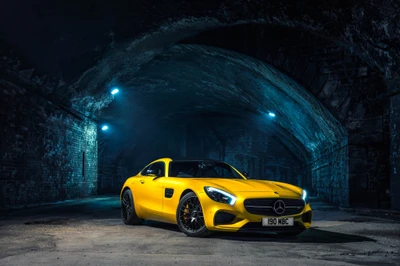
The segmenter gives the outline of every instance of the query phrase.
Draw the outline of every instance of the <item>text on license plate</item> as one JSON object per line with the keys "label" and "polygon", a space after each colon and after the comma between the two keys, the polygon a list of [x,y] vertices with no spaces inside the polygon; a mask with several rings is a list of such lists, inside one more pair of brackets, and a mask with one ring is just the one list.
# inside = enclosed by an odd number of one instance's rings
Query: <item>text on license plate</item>
{"label": "text on license plate", "polygon": [[262,221],[262,225],[265,226],[293,226],[294,224],[294,219],[293,217],[289,217],[287,218],[263,218]]}

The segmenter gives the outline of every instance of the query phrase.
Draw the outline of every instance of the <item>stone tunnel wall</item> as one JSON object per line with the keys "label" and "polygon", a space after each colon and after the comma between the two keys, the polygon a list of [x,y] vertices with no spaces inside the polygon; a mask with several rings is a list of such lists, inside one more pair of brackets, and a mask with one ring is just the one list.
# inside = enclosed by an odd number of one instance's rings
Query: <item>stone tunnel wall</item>
{"label": "stone tunnel wall", "polygon": [[122,166],[116,165],[112,165],[104,163],[99,163],[99,167],[98,170],[99,174],[98,179],[98,193],[103,194],[115,194],[120,192],[123,185],[126,179],[130,176],[127,168]]}
{"label": "stone tunnel wall", "polygon": [[391,190],[389,191],[390,195],[391,203],[391,208],[398,210],[400,210],[400,94],[391,97],[390,104],[391,108],[390,113],[390,129],[391,133],[390,154],[390,158]]}
{"label": "stone tunnel wall", "polygon": [[300,162],[293,157],[285,148],[278,145],[274,145],[275,139],[270,136],[266,136],[256,132],[246,132],[242,135],[234,138],[228,141],[229,145],[225,146],[225,155],[224,160],[229,163],[242,172],[247,172],[250,178],[286,182],[291,184],[298,185],[301,179],[296,173],[296,169],[300,167]]}
{"label": "stone tunnel wall", "polygon": [[128,177],[136,174],[139,170],[132,172],[128,168],[123,166],[115,159],[117,155],[113,153],[99,152],[98,178],[98,194],[118,194],[121,190],[122,187],[125,181]]}
{"label": "stone tunnel wall", "polygon": [[[317,196],[334,204],[345,207],[349,206],[356,207],[379,208],[391,208],[390,195],[390,166],[389,162],[390,140],[394,137],[389,132],[389,121],[395,121],[389,117],[388,104],[384,103],[379,108],[371,109],[371,113],[361,118],[347,120],[345,124],[348,132],[348,138],[335,146],[319,150],[313,154],[314,160],[308,164],[307,171],[311,173],[311,191]],[[392,113],[390,117],[396,117]]]}
{"label": "stone tunnel wall", "polygon": [[391,138],[390,127],[390,115],[389,100],[386,98],[379,99],[373,98],[365,104],[366,111],[364,117],[352,119],[350,119],[345,123],[349,133],[349,165],[350,187],[350,205],[356,207],[379,208],[391,208],[390,203],[390,142]]}
{"label": "stone tunnel wall", "polygon": [[284,147],[275,143],[276,141],[273,137],[266,135],[261,132],[249,130],[236,131],[232,128],[210,127],[212,128],[204,127],[202,131],[197,128],[188,126],[186,130],[186,141],[182,142],[184,152],[181,156],[196,157],[204,157],[224,161],[232,165],[241,172],[247,172],[250,178],[259,179],[266,179],[285,182],[297,185],[301,185],[302,175],[298,170],[302,164]]}
{"label": "stone tunnel wall", "polygon": [[0,77],[0,119],[1,123],[0,152],[0,209],[19,207],[34,204],[53,202],[69,199],[85,197],[96,194],[97,182],[97,124],[90,120],[77,117],[66,111],[60,106],[42,96],[29,84],[23,84],[9,81],[9,79]]}
{"label": "stone tunnel wall", "polygon": [[149,163],[157,159],[165,157],[185,157],[187,153],[191,156],[201,156],[202,149],[201,141],[196,142],[197,147],[195,147],[191,150],[187,150],[186,139],[189,138],[186,134],[184,128],[174,128],[174,131],[170,131],[167,127],[163,126],[155,129],[154,125],[152,129],[143,129],[143,135],[136,136],[134,135],[130,137],[138,141],[130,148],[129,152],[124,152],[120,150],[116,150],[112,147],[119,147],[114,141],[118,139],[112,132],[107,138],[105,132],[99,132],[98,158],[98,193],[103,194],[119,194],[123,185],[127,178],[137,174]]}
{"label": "stone tunnel wall", "polygon": [[306,189],[310,190],[311,195],[316,196],[322,199],[341,206],[349,206],[349,186],[348,163],[348,149],[347,142],[345,139],[342,143],[338,143],[336,146],[328,147],[319,151],[314,154],[314,160],[308,164],[306,173],[307,172],[311,174],[311,184],[307,183],[304,185]]}
{"label": "stone tunnel wall", "polygon": [[[390,195],[389,197],[390,185],[389,156],[389,137],[385,138],[385,134],[381,132],[376,132],[374,138],[365,139],[356,137],[357,141],[350,138],[349,143],[349,164],[350,186],[350,205],[356,207],[379,208],[390,208]],[[383,129],[378,127],[374,131],[377,129]]]}

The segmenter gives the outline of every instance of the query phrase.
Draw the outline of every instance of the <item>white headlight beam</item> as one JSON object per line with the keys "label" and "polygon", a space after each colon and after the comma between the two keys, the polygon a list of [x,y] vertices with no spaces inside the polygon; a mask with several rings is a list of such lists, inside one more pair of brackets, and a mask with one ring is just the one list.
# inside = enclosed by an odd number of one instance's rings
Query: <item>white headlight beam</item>
{"label": "white headlight beam", "polygon": [[302,195],[302,199],[305,201],[307,197],[307,193],[306,190],[303,190]]}
{"label": "white headlight beam", "polygon": [[211,187],[206,187],[207,191],[212,192],[217,192],[229,198],[230,200],[229,204],[231,205],[231,206],[235,204],[236,200],[236,197],[229,193],[219,189]]}

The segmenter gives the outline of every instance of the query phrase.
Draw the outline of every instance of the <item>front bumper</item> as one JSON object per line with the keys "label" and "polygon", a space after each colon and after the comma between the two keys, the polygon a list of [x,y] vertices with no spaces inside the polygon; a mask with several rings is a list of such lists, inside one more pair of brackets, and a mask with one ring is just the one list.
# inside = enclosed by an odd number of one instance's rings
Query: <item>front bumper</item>
{"label": "front bumper", "polygon": [[[205,222],[207,229],[213,231],[238,232],[257,232],[261,231],[270,232],[300,232],[310,227],[312,218],[312,212],[309,202],[299,213],[292,215],[273,216],[263,215],[258,215],[250,214],[246,209],[244,205],[244,200],[248,198],[273,198],[280,199],[280,197],[276,195],[265,195],[265,192],[260,195],[252,193],[245,194],[237,198],[236,202],[233,206],[226,204],[216,202],[209,198],[206,193],[202,193],[198,196],[202,205]],[[262,226],[262,218],[288,218],[293,216],[294,220],[294,226]]]}

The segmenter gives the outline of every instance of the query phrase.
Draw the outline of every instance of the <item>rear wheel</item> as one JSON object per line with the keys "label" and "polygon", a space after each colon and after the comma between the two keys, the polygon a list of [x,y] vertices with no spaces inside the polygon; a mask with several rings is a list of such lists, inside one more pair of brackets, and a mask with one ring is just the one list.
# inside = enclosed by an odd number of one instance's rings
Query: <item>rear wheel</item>
{"label": "rear wheel", "polygon": [[142,219],[141,219],[137,216],[135,211],[132,193],[128,188],[127,190],[125,190],[122,196],[121,203],[121,216],[124,223],[128,225],[138,225],[142,223]]}
{"label": "rear wheel", "polygon": [[183,196],[178,205],[177,214],[177,221],[179,229],[188,236],[197,237],[204,237],[210,235],[210,231],[206,227],[202,209],[200,202],[197,196],[192,191]]}

